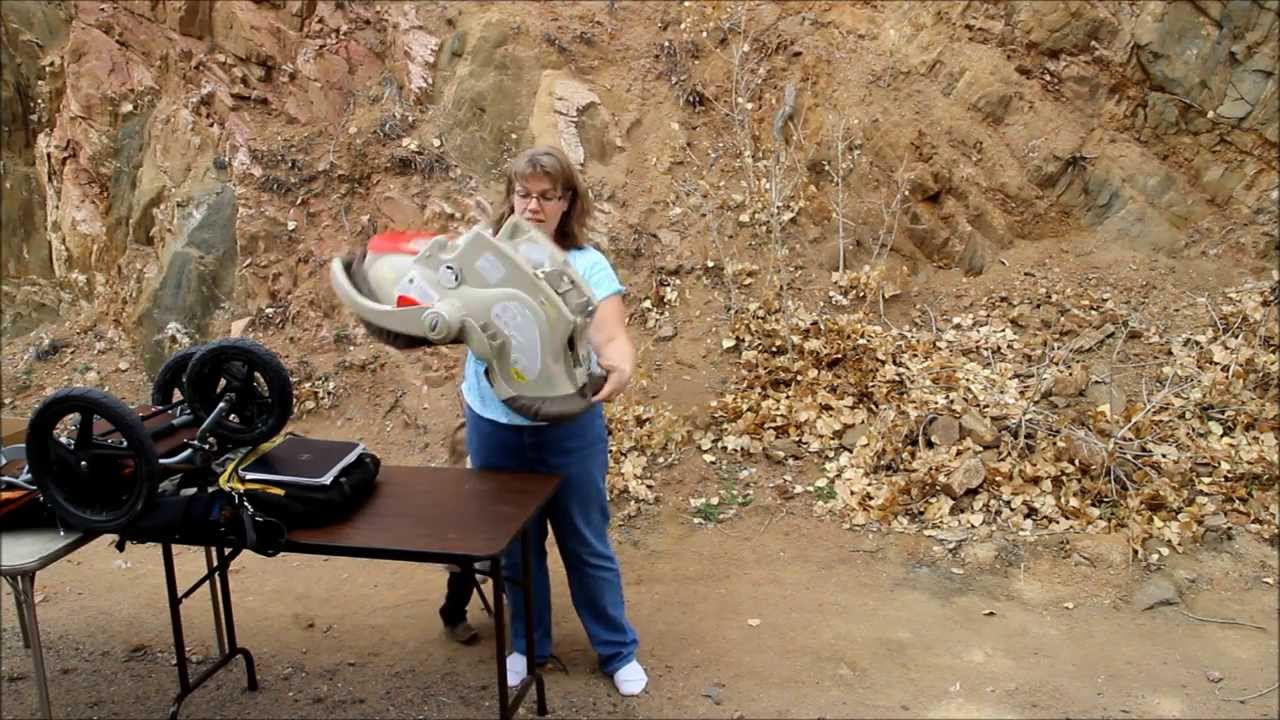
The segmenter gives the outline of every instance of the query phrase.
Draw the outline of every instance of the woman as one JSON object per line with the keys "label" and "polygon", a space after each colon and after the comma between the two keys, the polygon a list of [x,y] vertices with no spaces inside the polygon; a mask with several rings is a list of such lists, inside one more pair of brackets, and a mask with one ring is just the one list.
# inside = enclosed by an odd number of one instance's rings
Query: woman
{"label": "woman", "polygon": [[[561,484],[531,528],[535,649],[525,648],[524,591],[514,584],[507,584],[514,652],[507,656],[507,683],[514,687],[526,677],[529,651],[540,666],[551,657],[551,607],[546,545],[548,523],[555,536],[566,571],[573,604],[595,651],[602,671],[611,676],[621,695],[638,695],[647,685],[647,675],[636,659],[637,637],[626,617],[619,565],[608,538],[609,510],[605,484],[608,462],[608,435],[601,403],[614,399],[626,388],[634,369],[635,351],[625,326],[624,289],[604,254],[587,244],[584,231],[591,211],[590,199],[574,167],[560,150],[545,146],[528,149],[514,159],[507,175],[504,201],[492,221],[496,233],[513,214],[542,230],[567,252],[570,261],[589,286],[598,304],[587,333],[596,361],[608,377],[589,410],[572,419],[555,424],[536,424],[511,411],[498,399],[485,376],[485,364],[468,351],[461,390],[464,399],[468,450],[473,467],[484,470],[551,473],[561,477]],[[514,580],[521,575],[521,553],[517,542],[504,558],[505,575]]]}

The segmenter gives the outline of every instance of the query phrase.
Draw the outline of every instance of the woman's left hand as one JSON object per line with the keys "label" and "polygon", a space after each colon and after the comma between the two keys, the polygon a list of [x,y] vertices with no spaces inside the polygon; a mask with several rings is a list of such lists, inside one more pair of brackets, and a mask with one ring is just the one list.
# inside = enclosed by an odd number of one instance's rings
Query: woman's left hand
{"label": "woman's left hand", "polygon": [[629,364],[610,362],[601,356],[599,363],[606,373],[606,382],[598,393],[592,397],[592,402],[605,402],[611,400],[620,394],[628,384],[633,372],[632,368]]}
{"label": "woman's left hand", "polygon": [[635,351],[626,329],[626,312],[620,296],[615,295],[605,299],[598,306],[588,331],[589,340],[601,367],[607,374],[605,385],[592,398],[592,402],[606,402],[616,397],[626,388],[634,371]]}

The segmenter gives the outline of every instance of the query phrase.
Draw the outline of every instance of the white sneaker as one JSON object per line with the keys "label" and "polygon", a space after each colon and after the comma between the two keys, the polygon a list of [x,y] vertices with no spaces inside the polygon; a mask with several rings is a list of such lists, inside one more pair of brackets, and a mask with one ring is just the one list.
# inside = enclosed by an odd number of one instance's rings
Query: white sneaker
{"label": "white sneaker", "polygon": [[506,657],[507,679],[508,688],[516,688],[528,676],[527,659],[523,654],[516,652],[512,652]]}
{"label": "white sneaker", "polygon": [[[613,674],[614,685],[622,696],[635,696],[640,694],[647,685],[648,678],[643,668],[636,660],[633,660]],[[510,668],[507,675],[510,679]]]}

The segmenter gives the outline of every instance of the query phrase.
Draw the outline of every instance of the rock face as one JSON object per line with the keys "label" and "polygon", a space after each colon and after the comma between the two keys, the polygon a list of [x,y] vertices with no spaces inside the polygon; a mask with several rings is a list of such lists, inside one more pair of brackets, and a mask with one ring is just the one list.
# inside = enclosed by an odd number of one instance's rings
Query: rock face
{"label": "rock face", "polygon": [[1212,119],[1241,129],[1257,131],[1273,144],[1280,142],[1280,119],[1277,115],[1277,61],[1280,57],[1279,11],[1274,3],[1208,1],[1145,5],[1135,24],[1134,37],[1138,60],[1151,82],[1153,92],[1161,92],[1187,100],[1214,114]]}
{"label": "rock face", "polygon": [[[968,108],[975,120],[1003,127],[1006,138],[1024,149],[1025,180],[1049,203],[1067,209],[1104,241],[1167,255],[1179,255],[1219,208],[1275,207],[1269,197],[1277,183],[1277,56],[1280,45],[1280,10],[1274,3],[1197,1],[1123,7],[1069,2],[1016,2],[999,5],[968,4],[953,10],[937,8],[936,25],[919,34],[912,49],[918,71],[938,79],[941,94]],[[955,58],[936,49],[961,27],[977,42],[1005,50],[1029,50],[1004,77],[1000,68]],[[1058,124],[1047,104],[1023,101],[1025,80],[1033,80],[1081,113],[1096,118],[1098,131],[1053,133]],[[922,212],[925,228],[916,231],[933,241],[921,250],[946,262],[968,243],[963,232],[945,228]],[[1267,247],[1275,213],[1261,211],[1248,231],[1254,242]],[[1014,141],[1020,127],[1037,129]],[[1000,190],[1010,199],[1017,197],[1016,187]]]}
{"label": "rock face", "polygon": [[230,296],[238,257],[236,238],[237,203],[235,189],[223,184],[197,189],[177,224],[178,236],[175,240],[164,271],[154,289],[147,292],[139,318],[143,337],[155,340],[144,344],[144,360],[149,371],[154,373],[170,352],[163,339],[172,322],[175,330],[189,336],[203,337],[211,313]]}
{"label": "rock face", "polygon": [[407,3],[397,8],[400,12],[395,18],[396,31],[394,38],[390,65],[396,72],[406,100],[416,105],[427,100],[433,88],[433,71],[441,42],[439,38],[424,29],[413,4]]}
{"label": "rock face", "polygon": [[[226,254],[188,247],[195,208],[219,228],[226,217],[244,255],[305,238],[326,252],[384,222],[416,223],[433,189],[420,182],[390,187],[379,167],[344,167],[338,145],[401,143],[410,173],[488,185],[514,151],[537,141],[560,145],[590,178],[601,211],[589,235],[601,246],[645,211],[615,193],[622,183],[658,183],[677,164],[693,162],[721,168],[727,156],[691,134],[714,126],[713,115],[681,105],[675,118],[651,96],[657,81],[690,84],[684,96],[723,104],[703,46],[658,56],[654,67],[600,54],[602,30],[590,23],[574,32],[529,24],[498,9],[409,3],[163,0],[62,3],[7,1],[0,29],[0,155],[6,187],[0,198],[3,278],[55,285],[120,320],[162,288],[205,287],[211,296],[247,296],[229,279],[192,274],[227,270]],[[892,43],[893,72],[869,78],[904,104],[891,124],[854,109],[848,128],[861,172],[874,170],[899,185],[884,192],[850,178],[848,207],[863,249],[883,243],[913,269],[928,264],[979,275],[1007,248],[1066,218],[1105,241],[1172,255],[1183,251],[1197,233],[1218,228],[1270,237],[1276,219],[1277,75],[1280,11],[1274,1],[1124,4],[1037,2],[887,4],[879,27],[852,27],[858,41]],[[783,5],[763,8],[794,48],[786,57],[799,64],[819,53],[801,50],[836,23]],[[803,114],[811,141],[830,129],[832,112],[816,92]],[[149,307],[147,334],[160,319],[196,323],[206,308]],[[340,194],[342,215],[325,228],[309,199]],[[312,132],[304,148],[280,148],[276,130],[288,122]],[[715,211],[674,200],[667,222],[680,225]],[[997,443],[984,425],[965,435]],[[221,186],[234,195],[229,216],[223,205]],[[763,95],[752,112],[768,115]]]}
{"label": "rock face", "polygon": [[4,22],[0,23],[0,159],[3,163],[5,188],[0,194],[0,253],[5,278],[25,276],[52,277],[52,259],[48,243],[41,241],[45,235],[47,218],[42,185],[34,161],[36,137],[56,110],[61,90],[58,68],[41,64],[45,54],[58,52],[65,42],[71,23],[70,13],[64,5],[30,2],[10,2],[4,6]]}

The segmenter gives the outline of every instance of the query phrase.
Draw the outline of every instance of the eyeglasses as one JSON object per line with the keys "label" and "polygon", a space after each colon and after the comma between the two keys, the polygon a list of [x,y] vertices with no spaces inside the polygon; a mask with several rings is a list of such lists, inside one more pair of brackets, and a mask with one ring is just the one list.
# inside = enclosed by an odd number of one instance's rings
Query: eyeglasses
{"label": "eyeglasses", "polygon": [[524,203],[531,202],[535,197],[544,205],[561,201],[566,194],[550,190],[544,191],[540,193],[530,193],[526,188],[517,188],[514,192],[514,197]]}

